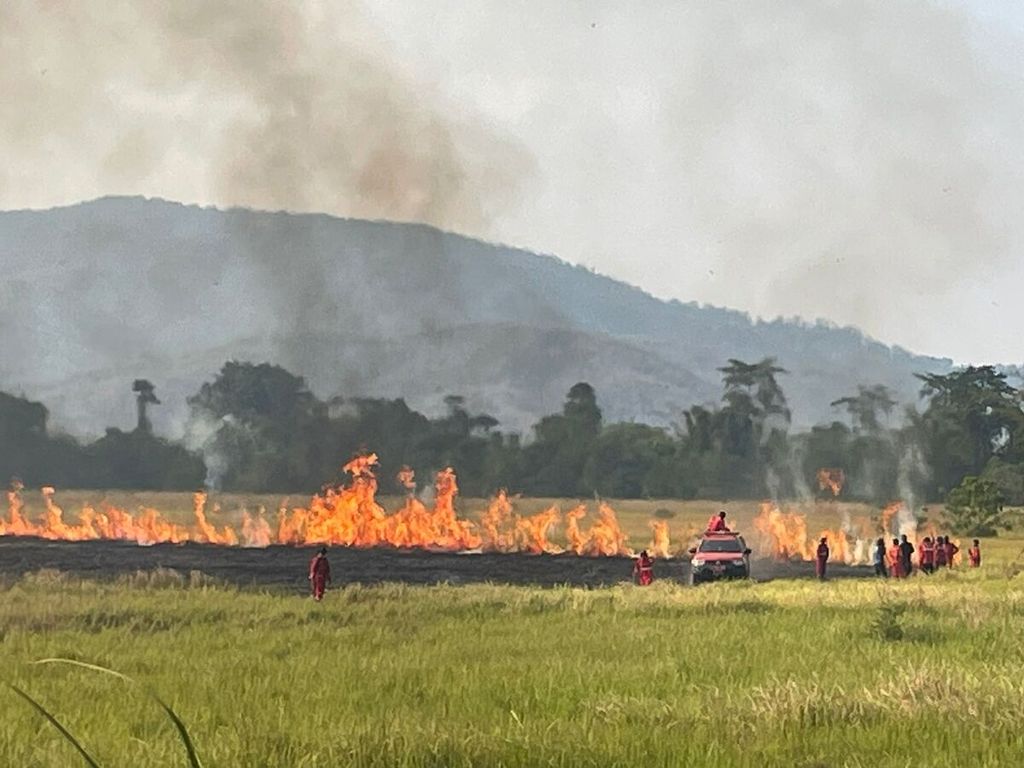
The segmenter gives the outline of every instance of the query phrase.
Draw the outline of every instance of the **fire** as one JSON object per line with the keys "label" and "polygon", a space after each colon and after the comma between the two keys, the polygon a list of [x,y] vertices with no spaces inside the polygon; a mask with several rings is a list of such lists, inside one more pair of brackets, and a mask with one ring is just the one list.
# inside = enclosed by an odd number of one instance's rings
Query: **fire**
{"label": "fire", "polygon": [[829,490],[834,498],[839,496],[845,483],[845,472],[840,468],[820,468],[817,472],[817,479],[820,491]]}
{"label": "fire", "polygon": [[784,512],[773,502],[763,502],[760,506],[760,511],[754,520],[754,525],[761,535],[761,546],[763,555],[786,561],[795,558],[811,561],[814,555],[814,549],[809,539],[806,520],[804,516],[798,513]]}
{"label": "fire", "polygon": [[666,558],[670,557],[670,543],[668,522],[661,520],[656,520],[651,523],[652,533],[652,541],[649,547],[649,554],[654,557],[662,558]]}
{"label": "fire", "polygon": [[[105,504],[99,511],[85,504],[75,524],[67,522],[51,487],[42,488],[45,516],[36,524],[25,514],[21,483],[13,483],[7,493],[8,520],[0,520],[0,535],[31,536],[65,540],[118,539],[144,544],[194,542],[230,546],[310,545],[317,544],[365,548],[374,547],[413,548],[443,551],[484,551],[558,554],[567,550],[582,556],[632,555],[613,509],[605,503],[598,504],[598,518],[585,533],[578,524],[588,511],[582,504],[564,515],[566,548],[552,541],[555,529],[564,521],[556,505],[530,516],[518,515],[506,491],[497,493],[477,524],[457,515],[458,482],[454,470],[448,466],[436,474],[432,509],[415,496],[415,473],[404,466],[396,479],[408,491],[402,507],[389,515],[377,501],[376,454],[358,455],[342,468],[351,477],[345,485],[325,488],[304,507],[291,507],[283,500],[272,522],[261,507],[253,514],[243,509],[238,530],[230,526],[219,527],[210,522],[209,514],[219,514],[218,506],[207,512],[208,495],[202,491],[194,493],[191,525],[172,524],[154,509],[141,509],[135,514]],[[655,527],[654,553],[668,556],[668,529]]]}

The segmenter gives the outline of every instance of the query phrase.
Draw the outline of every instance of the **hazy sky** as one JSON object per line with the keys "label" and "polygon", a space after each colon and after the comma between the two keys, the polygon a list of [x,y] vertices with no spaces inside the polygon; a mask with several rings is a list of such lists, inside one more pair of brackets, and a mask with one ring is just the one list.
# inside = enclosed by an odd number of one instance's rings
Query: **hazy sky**
{"label": "hazy sky", "polygon": [[0,11],[0,208],[43,207],[109,194],[144,194],[192,202],[322,211],[351,216],[413,220],[557,255],[640,286],[658,296],[736,307],[764,317],[799,316],[856,325],[880,340],[962,361],[1022,362],[1024,270],[1024,12],[1009,0],[883,0],[747,2],[510,2],[506,0],[288,4],[265,0],[79,3],[3,0]]}

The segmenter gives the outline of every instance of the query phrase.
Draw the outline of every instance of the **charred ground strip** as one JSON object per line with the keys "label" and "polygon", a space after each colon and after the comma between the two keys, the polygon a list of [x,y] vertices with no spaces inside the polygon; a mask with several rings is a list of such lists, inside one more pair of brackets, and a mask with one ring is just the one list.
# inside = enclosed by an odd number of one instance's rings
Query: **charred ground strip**
{"label": "charred ground strip", "polygon": [[[290,592],[307,591],[306,569],[316,547],[273,546],[266,548],[227,547],[192,543],[143,546],[121,541],[54,541],[29,537],[0,537],[0,577],[16,578],[45,568],[84,578],[103,580],[159,569],[171,569],[187,577],[194,570],[218,581],[242,587],[269,588]],[[329,556],[334,585],[396,582],[414,584],[450,584],[495,583],[548,587],[561,585],[600,587],[631,581],[632,559],[625,557],[581,557],[573,555],[486,554],[460,554],[382,549],[337,548],[330,548]],[[752,566],[754,580],[813,577],[813,564],[755,560]],[[685,582],[688,572],[688,560],[656,561],[655,578]],[[829,564],[831,578],[863,577],[872,575],[869,568]]]}

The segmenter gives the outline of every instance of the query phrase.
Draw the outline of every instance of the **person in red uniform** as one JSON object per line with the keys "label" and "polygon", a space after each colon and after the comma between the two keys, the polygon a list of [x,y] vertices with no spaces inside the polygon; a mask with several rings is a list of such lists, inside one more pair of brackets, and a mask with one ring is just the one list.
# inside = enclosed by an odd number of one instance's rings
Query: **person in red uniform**
{"label": "person in red uniform", "polygon": [[633,571],[635,583],[641,586],[646,586],[651,584],[653,580],[653,562],[646,550],[643,550],[635,562]]}
{"label": "person in red uniform", "polygon": [[920,544],[919,549],[919,567],[922,572],[929,574],[934,573],[935,563],[935,545],[930,537],[925,537]]}
{"label": "person in red uniform", "polygon": [[969,565],[972,568],[976,568],[981,566],[981,560],[980,543],[978,539],[973,539],[973,545],[968,549]]}
{"label": "person in red uniform", "polygon": [[948,568],[952,568],[954,564],[954,557],[960,550],[958,546],[952,542],[947,535],[944,539],[945,552],[946,558],[946,565]]}
{"label": "person in red uniform", "polygon": [[331,581],[330,567],[327,558],[327,548],[323,546],[310,562],[308,579],[311,583],[312,595],[316,601],[321,601],[323,597],[326,587]]}
{"label": "person in red uniform", "polygon": [[945,545],[945,537],[941,536],[937,536],[935,542],[934,548],[935,548],[934,562],[936,568],[946,567],[947,563],[947,551]]}
{"label": "person in red uniform", "polygon": [[816,575],[819,580],[824,580],[826,575],[826,568],[830,553],[826,537],[822,537],[819,542],[816,552]]}
{"label": "person in red uniform", "polygon": [[728,532],[729,530],[725,520],[726,516],[726,512],[723,510],[710,518],[707,525],[707,530],[710,532]]}
{"label": "person in red uniform", "polygon": [[892,577],[898,579],[906,576],[903,572],[900,545],[899,539],[893,538],[892,545],[889,550],[889,558]]}

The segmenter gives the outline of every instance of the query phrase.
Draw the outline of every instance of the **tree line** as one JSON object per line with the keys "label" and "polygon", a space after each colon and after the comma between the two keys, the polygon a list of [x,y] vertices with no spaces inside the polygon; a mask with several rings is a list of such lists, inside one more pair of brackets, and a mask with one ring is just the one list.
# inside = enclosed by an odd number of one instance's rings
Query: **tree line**
{"label": "tree line", "polygon": [[1008,503],[1024,503],[1024,413],[1021,394],[992,366],[969,367],[946,374],[921,374],[921,403],[901,408],[886,386],[865,384],[835,401],[836,419],[803,431],[792,429],[790,409],[780,379],[786,371],[770,358],[753,363],[732,359],[720,368],[723,396],[718,404],[689,407],[673,428],[605,421],[594,388],[582,381],[568,391],[561,411],[539,419],[528,442],[503,430],[490,414],[471,412],[460,395],[445,398],[446,413],[431,419],[398,399],[361,398],[320,400],[302,378],[276,365],[230,362],[188,399],[192,434],[202,436],[194,450],[151,434],[141,409],[139,427],[130,433],[115,429],[88,444],[49,432],[44,405],[0,392],[0,476],[16,476],[29,485],[50,484],[79,488],[191,489],[207,483],[225,491],[268,492],[311,491],[337,479],[342,459],[368,449],[380,455],[382,489],[399,491],[390,484],[403,464],[419,469],[424,480],[444,465],[456,467],[464,494],[487,495],[501,488],[536,496],[638,498],[762,498],[832,494],[819,486],[819,469],[842,471],[842,498],[882,502],[895,498],[942,500],[966,478],[978,478]]}

